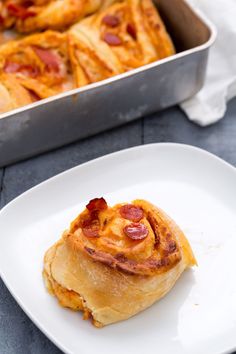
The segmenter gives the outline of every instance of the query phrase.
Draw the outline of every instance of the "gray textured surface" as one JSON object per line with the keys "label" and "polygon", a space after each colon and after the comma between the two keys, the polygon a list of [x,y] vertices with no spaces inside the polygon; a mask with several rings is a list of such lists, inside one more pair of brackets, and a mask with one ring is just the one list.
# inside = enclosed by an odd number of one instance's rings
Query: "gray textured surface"
{"label": "gray textured surface", "polygon": [[158,118],[154,115],[144,121],[144,143],[161,142],[172,142],[183,143],[197,146],[215,154],[232,164],[236,167],[236,99],[229,103],[229,106],[225,118],[213,125],[208,127],[202,128],[193,124],[189,121],[185,119],[183,114],[180,110],[173,108],[159,114]]}
{"label": "gray textured surface", "polygon": [[[229,105],[226,117],[217,124],[203,129],[189,122],[178,108],[172,108],[125,126],[96,136],[74,144],[0,170],[0,203],[2,207],[15,197],[31,187],[60,172],[89,160],[108,153],[136,145],[157,142],[181,142],[201,147],[219,156],[236,166],[236,100],[232,100]],[[37,354],[46,353],[55,354],[61,353],[34,325],[23,312],[0,280],[0,354]]]}

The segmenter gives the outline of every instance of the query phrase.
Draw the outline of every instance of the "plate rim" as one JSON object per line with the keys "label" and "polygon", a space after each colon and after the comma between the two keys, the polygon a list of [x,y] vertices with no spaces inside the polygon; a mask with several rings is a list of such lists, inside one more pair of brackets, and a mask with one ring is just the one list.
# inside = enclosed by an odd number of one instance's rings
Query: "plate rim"
{"label": "plate rim", "polygon": [[[196,152],[204,155],[209,158],[214,160],[222,165],[229,170],[236,174],[236,168],[231,164],[223,159],[212,153],[206,150],[193,145],[179,143],[165,142],[159,143],[151,143],[142,145],[138,145],[107,154],[90,160],[81,164],[75,166],[59,173],[49,178],[30,188],[12,200],[3,207],[0,211],[0,222],[1,220],[2,214],[6,213],[9,208],[27,195],[33,192],[31,190],[39,189],[41,185],[46,184],[62,176],[70,173],[85,166],[89,166],[95,162],[100,162],[110,158],[117,157],[123,155],[132,150],[133,151],[146,150],[146,149],[162,147],[178,149],[182,149],[182,153],[187,150]],[[54,345],[67,354],[75,354],[68,348],[66,347],[60,339],[56,339],[45,327],[34,315],[27,307],[14,291],[11,282],[9,283],[2,270],[1,269],[1,259],[0,261],[0,276],[11,295],[24,312],[29,318],[37,327]],[[235,346],[220,353],[221,354],[228,354],[233,353],[236,349],[236,343]],[[0,238],[1,241],[1,235]]]}
{"label": "plate rim", "polygon": [[179,148],[185,150],[189,150],[196,151],[206,156],[215,160],[222,164],[227,168],[229,168],[232,172],[236,173],[236,166],[234,166],[222,158],[202,148],[196,146],[183,143],[161,142],[156,143],[149,143],[141,145],[137,145],[127,148],[110,153],[95,158],[82,163],[58,173],[53,176],[46,179],[32,187],[31,187],[16,197],[14,198],[0,209],[0,217],[3,212],[14,203],[28,194],[32,192],[33,189],[38,189],[40,186],[60,177],[63,175],[69,174],[70,172],[85,166],[89,166],[95,162],[105,160],[113,157],[116,155],[122,155],[130,151],[141,150],[148,149],[154,147]]}

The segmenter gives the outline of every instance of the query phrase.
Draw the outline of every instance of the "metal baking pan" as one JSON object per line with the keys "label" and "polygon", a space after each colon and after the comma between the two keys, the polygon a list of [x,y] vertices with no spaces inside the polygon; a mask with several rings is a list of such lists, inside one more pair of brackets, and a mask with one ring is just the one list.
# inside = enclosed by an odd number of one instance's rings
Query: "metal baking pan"
{"label": "metal baking pan", "polygon": [[205,76],[209,49],[216,37],[216,31],[213,25],[201,14],[183,0],[155,0],[158,8],[177,49],[177,54],[112,78],[58,95],[6,113],[1,116],[0,123],[0,167],[34,155],[66,144],[128,122],[135,119],[178,103],[197,93],[203,85]]}

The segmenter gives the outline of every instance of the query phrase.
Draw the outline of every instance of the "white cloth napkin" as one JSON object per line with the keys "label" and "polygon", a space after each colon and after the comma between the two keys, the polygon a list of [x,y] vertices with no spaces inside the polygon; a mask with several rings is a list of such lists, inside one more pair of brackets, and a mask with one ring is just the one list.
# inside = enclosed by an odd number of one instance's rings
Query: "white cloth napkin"
{"label": "white cloth napkin", "polygon": [[226,105],[227,101],[236,96],[236,0],[188,0],[188,2],[198,8],[215,24],[218,33],[216,41],[210,51],[206,80],[203,89],[193,97],[185,101],[180,105],[190,119],[200,125],[205,126],[214,123],[223,117],[226,110]]}

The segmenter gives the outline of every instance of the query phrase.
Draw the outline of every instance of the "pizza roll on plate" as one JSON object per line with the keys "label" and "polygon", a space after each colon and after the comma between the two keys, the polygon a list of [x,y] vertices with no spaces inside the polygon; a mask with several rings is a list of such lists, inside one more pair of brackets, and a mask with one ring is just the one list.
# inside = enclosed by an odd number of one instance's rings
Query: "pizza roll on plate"
{"label": "pizza roll on plate", "polygon": [[57,297],[61,305],[76,310],[83,311],[86,319],[91,317],[94,325],[99,327],[127,319],[150,306],[166,294],[173,286],[183,271],[187,268],[195,265],[196,261],[190,246],[184,234],[176,224],[165,212],[144,200],[135,200],[130,204],[124,203],[109,207],[103,198],[95,198],[89,202],[85,209],[71,224],[70,229],[64,232],[61,239],[47,251],[44,260],[44,278],[48,290]]}

